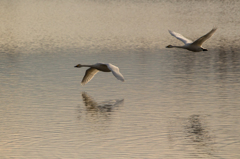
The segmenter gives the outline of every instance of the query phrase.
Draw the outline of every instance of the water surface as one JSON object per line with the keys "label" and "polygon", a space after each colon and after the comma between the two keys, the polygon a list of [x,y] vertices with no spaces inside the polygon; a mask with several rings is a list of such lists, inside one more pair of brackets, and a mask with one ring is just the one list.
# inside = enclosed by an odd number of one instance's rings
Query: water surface
{"label": "water surface", "polygon": [[[240,139],[239,135],[240,111],[240,83],[239,18],[240,10],[238,1],[220,1],[216,0],[202,1],[173,0],[169,1],[51,1],[8,1],[2,0],[0,4],[0,47],[0,129],[0,158],[85,158],[180,158],[239,158]],[[168,33],[168,29],[174,30],[194,40],[211,30],[214,26],[218,27],[217,33],[203,45],[210,51],[195,53],[185,50],[164,48],[170,44],[182,44]],[[118,80],[110,73],[98,73],[93,80],[84,86],[79,85],[85,72],[85,68],[73,68],[77,64],[93,64],[98,62],[111,63],[119,67],[126,81],[122,82]]]}

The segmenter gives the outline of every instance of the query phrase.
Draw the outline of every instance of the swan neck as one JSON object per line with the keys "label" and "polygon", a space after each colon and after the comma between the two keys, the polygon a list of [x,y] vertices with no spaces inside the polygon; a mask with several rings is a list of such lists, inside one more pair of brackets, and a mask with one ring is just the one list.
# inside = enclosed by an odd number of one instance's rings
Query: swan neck
{"label": "swan neck", "polygon": [[171,47],[178,48],[186,48],[183,46],[173,46]]}
{"label": "swan neck", "polygon": [[85,64],[81,65],[81,67],[92,67],[92,65],[83,65]]}

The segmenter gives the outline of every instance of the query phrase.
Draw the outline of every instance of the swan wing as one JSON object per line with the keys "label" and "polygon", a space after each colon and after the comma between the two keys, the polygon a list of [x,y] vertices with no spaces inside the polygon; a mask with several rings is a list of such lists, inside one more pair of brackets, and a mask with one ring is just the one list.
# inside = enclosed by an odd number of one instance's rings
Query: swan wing
{"label": "swan wing", "polygon": [[182,35],[176,32],[169,30],[169,33],[173,36],[180,40],[181,41],[185,44],[187,44],[192,43],[192,40],[186,38]]}
{"label": "swan wing", "polygon": [[200,46],[208,39],[214,34],[217,29],[218,28],[213,28],[212,30],[205,35],[201,37],[192,43],[193,45],[197,45]]}
{"label": "swan wing", "polygon": [[123,76],[120,72],[118,67],[113,65],[109,63],[110,64],[106,64],[109,70],[111,70],[111,71],[115,77],[119,80],[124,81],[124,77]]}
{"label": "swan wing", "polygon": [[99,72],[97,69],[93,68],[88,68],[90,69],[87,69],[81,83],[83,85],[87,84],[95,75],[96,74]]}

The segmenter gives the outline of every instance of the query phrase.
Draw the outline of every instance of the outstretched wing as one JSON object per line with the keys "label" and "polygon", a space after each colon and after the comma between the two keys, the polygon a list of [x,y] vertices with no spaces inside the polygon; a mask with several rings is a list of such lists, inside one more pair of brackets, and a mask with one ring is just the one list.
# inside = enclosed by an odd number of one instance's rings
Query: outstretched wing
{"label": "outstretched wing", "polygon": [[83,85],[87,84],[95,75],[96,74],[99,72],[97,69],[93,68],[88,68],[90,69],[87,69],[81,83]]}
{"label": "outstretched wing", "polygon": [[193,41],[186,38],[182,35],[176,32],[169,30],[169,33],[173,36],[180,40],[185,44],[193,43],[191,42]]}
{"label": "outstretched wing", "polygon": [[203,36],[198,39],[191,44],[196,45],[200,46],[208,39],[214,34],[217,29],[218,28],[213,28],[210,32]]}
{"label": "outstretched wing", "polygon": [[110,69],[114,76],[119,80],[124,81],[124,77],[123,76],[120,72],[118,67],[113,65],[109,63],[110,64],[106,64],[108,68],[109,69]]}

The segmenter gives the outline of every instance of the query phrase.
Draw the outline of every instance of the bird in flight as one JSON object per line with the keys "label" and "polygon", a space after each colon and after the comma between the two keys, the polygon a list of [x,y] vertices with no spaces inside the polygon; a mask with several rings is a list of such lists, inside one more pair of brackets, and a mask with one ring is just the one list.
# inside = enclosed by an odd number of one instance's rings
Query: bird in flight
{"label": "bird in flight", "polygon": [[182,35],[176,32],[169,30],[169,32],[170,34],[178,39],[184,43],[186,45],[181,46],[177,46],[169,45],[165,47],[168,48],[181,48],[186,49],[190,51],[197,52],[204,51],[208,51],[208,50],[202,47],[202,44],[214,34],[217,29],[218,28],[213,28],[212,30],[205,35],[201,37],[195,41],[193,43],[193,41],[186,38]]}
{"label": "bird in flight", "polygon": [[79,64],[74,67],[80,68],[83,67],[89,67],[91,68],[87,69],[81,83],[83,85],[87,84],[95,75],[96,74],[100,71],[105,72],[112,72],[115,77],[119,80],[123,81],[124,83],[124,78],[122,74],[120,72],[118,67],[110,63],[106,64],[102,63],[97,63],[93,65],[83,65]]}

